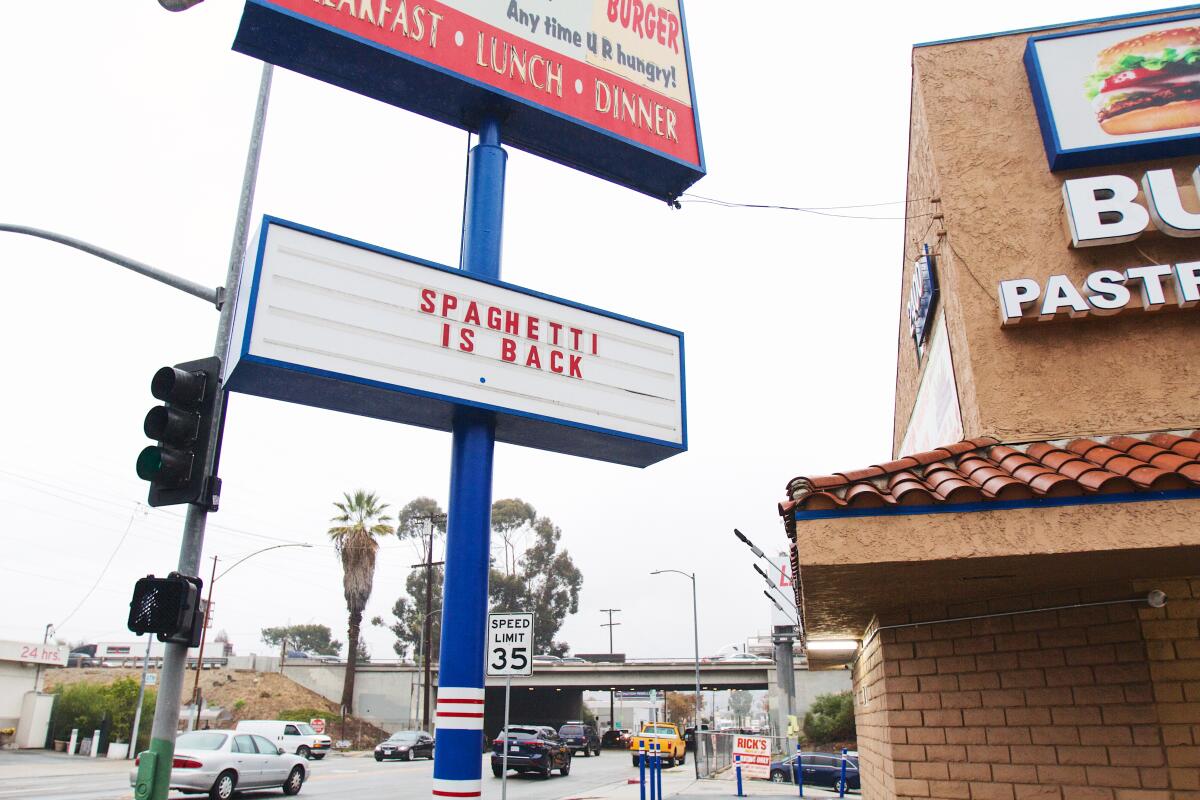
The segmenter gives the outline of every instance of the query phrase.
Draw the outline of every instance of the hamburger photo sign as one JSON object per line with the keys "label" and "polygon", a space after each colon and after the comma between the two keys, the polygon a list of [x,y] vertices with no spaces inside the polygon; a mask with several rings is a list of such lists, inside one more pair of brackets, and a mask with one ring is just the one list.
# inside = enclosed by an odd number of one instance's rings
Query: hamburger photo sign
{"label": "hamburger photo sign", "polygon": [[1030,38],[1026,49],[1025,62],[1050,167],[1056,170],[1200,153],[1200,14]]}

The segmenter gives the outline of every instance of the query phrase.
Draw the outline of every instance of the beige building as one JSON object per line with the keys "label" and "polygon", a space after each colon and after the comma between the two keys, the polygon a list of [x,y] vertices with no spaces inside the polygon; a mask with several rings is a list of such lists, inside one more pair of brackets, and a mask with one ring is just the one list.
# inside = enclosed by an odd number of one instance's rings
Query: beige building
{"label": "beige building", "polygon": [[1196,303],[1200,223],[1193,173],[1200,164],[1199,142],[1200,70],[1200,8],[923,45],[914,48],[908,195],[912,215],[905,232],[893,451],[876,465],[790,480],[780,510],[785,519],[810,665],[853,669],[863,797],[991,800],[1200,800],[1200,307]]}

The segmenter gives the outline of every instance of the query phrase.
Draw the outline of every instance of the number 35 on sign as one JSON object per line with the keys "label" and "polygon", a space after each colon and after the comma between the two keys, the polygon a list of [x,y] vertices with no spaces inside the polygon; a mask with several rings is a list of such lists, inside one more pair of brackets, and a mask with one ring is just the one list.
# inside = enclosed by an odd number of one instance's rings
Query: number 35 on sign
{"label": "number 35 on sign", "polygon": [[532,675],[532,657],[534,618],[533,613],[493,613],[488,615],[487,676],[523,676],[527,677]]}

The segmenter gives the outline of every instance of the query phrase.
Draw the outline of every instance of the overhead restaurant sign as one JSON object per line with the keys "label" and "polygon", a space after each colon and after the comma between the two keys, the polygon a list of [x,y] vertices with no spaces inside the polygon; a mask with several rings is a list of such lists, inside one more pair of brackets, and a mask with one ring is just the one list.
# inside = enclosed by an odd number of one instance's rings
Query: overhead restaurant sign
{"label": "overhead restaurant sign", "polygon": [[1050,169],[1058,170],[1200,153],[1200,16],[1194,15],[1030,37],[1024,58]]}
{"label": "overhead restaurant sign", "polygon": [[36,664],[67,666],[69,646],[62,645],[12,641],[0,641],[0,661],[9,661]]}
{"label": "overhead restaurant sign", "polygon": [[681,0],[418,0],[247,0],[233,49],[292,70],[460,128],[473,129],[484,114],[501,116],[505,143],[656,197],[673,200],[705,173]]}
{"label": "overhead restaurant sign", "polygon": [[467,406],[496,412],[496,440],[641,468],[687,450],[682,333],[497,281],[485,280],[457,270],[268,216],[260,231],[255,262],[241,283],[226,381],[229,390],[329,409],[449,431],[456,407]]}
{"label": "overhead restaurant sign", "polygon": [[[1131,309],[1155,311],[1170,307],[1190,308],[1200,303],[1200,261],[1128,267],[1123,270],[1104,269],[1089,273],[1079,285],[1065,274],[1051,275],[1044,284],[1030,277],[1005,280],[998,285],[1002,326],[1011,326],[1033,321],[1115,315]],[[1063,183],[1064,208],[1074,248],[1102,246],[1133,241],[1151,227],[1174,238],[1200,237],[1200,214],[1187,209],[1170,168],[1145,172],[1140,185],[1129,176],[1113,175],[1068,180]],[[1200,192],[1200,167],[1192,173],[1195,189]]]}

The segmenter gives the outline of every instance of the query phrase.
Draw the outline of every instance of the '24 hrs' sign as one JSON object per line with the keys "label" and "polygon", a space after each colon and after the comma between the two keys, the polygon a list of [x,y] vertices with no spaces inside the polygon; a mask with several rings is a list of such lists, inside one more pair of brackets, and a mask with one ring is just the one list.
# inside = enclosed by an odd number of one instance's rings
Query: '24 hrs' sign
{"label": "'24 hrs' sign", "polygon": [[487,676],[520,676],[527,677],[532,675],[532,657],[534,618],[533,613],[493,613],[488,615],[487,627],[488,635],[487,660]]}

